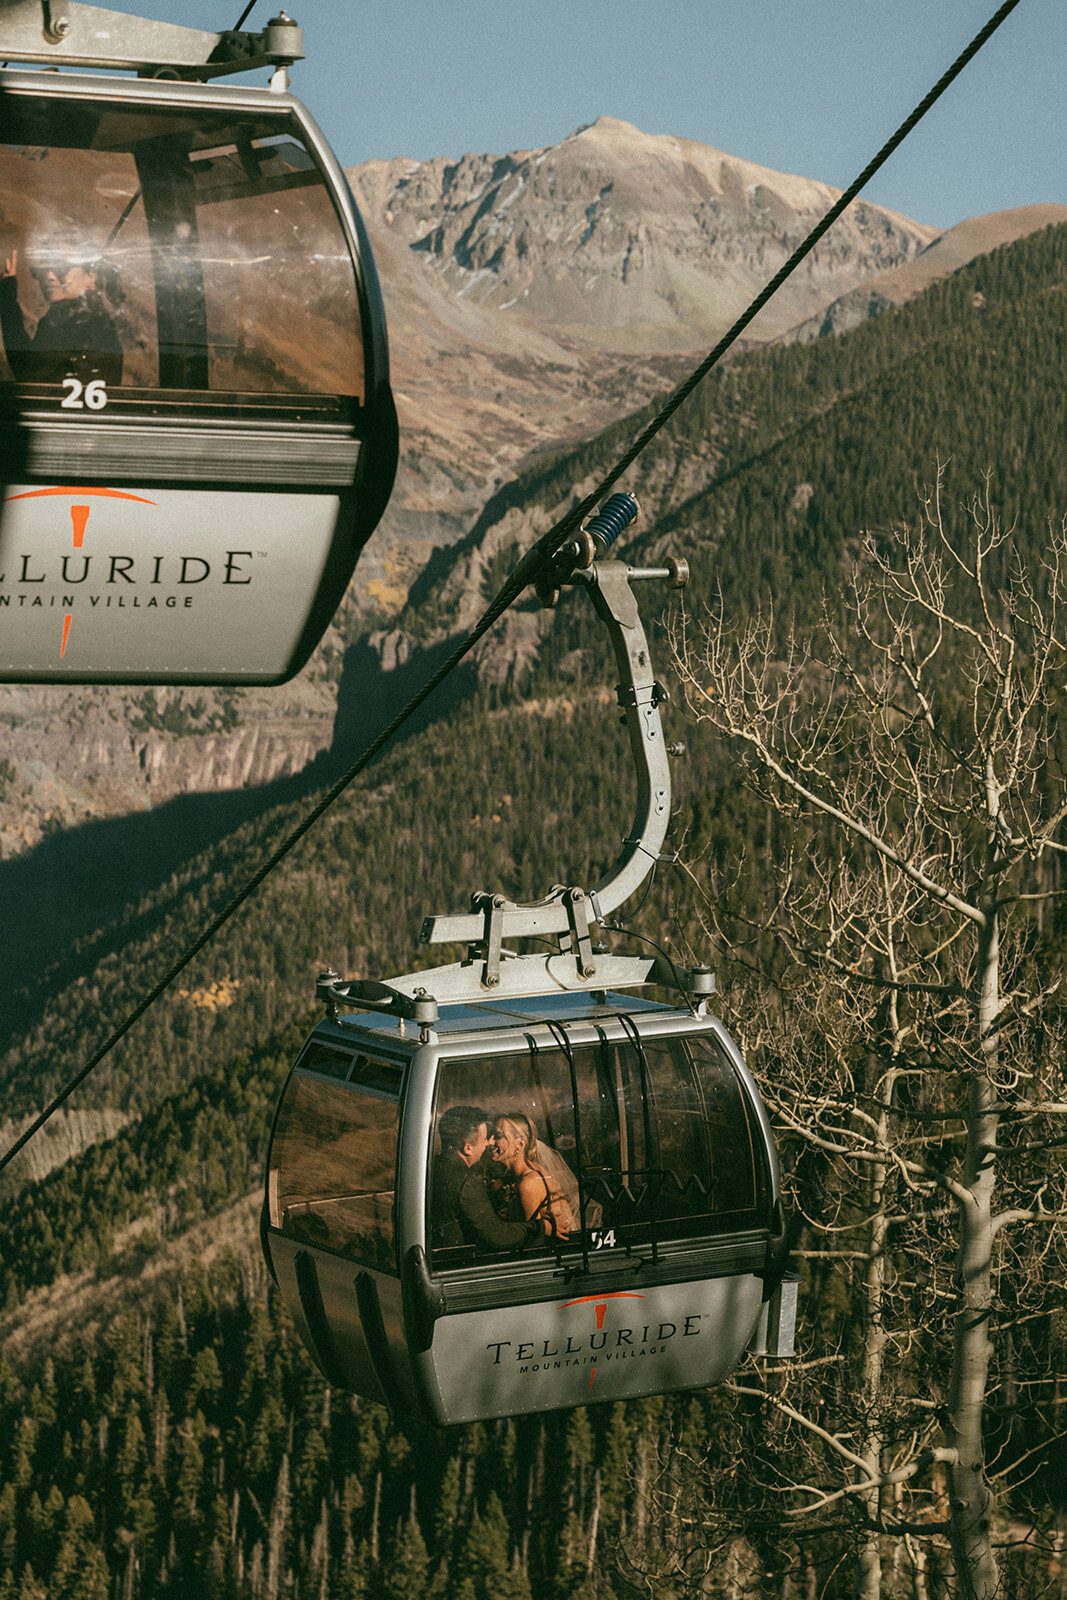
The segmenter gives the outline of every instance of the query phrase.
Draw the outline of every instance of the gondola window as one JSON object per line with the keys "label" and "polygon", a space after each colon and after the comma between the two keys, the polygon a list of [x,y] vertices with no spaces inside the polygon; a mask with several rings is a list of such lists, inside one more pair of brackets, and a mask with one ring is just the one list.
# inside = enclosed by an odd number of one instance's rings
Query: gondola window
{"label": "gondola window", "polygon": [[[436,1104],[428,1202],[433,1265],[440,1270],[507,1255],[527,1257],[602,1246],[606,1238],[626,1248],[726,1231],[755,1221],[766,1190],[746,1101],[735,1069],[716,1040],[705,1036],[687,1040],[676,1038],[607,1040],[571,1050],[536,1048],[517,1054],[442,1062]],[[567,1195],[576,1224],[565,1241],[546,1229],[502,1247],[494,1228],[478,1222],[483,1192],[496,1216],[512,1226],[530,1220],[521,1196],[521,1177],[532,1167],[547,1199],[559,1191]],[[457,1212],[456,1152],[441,1135],[442,1117],[456,1106],[480,1113],[490,1140],[483,1154],[474,1143],[471,1177],[462,1176],[467,1201],[476,1188],[478,1204]],[[532,1180],[526,1194],[541,1194]]]}
{"label": "gondola window", "polygon": [[[187,392],[291,401],[296,412],[329,398],[346,420],[363,399],[364,365],[351,255],[322,175],[309,151],[277,116],[185,112],[156,107],[106,107],[73,101],[62,110],[33,97],[18,97],[5,107],[4,143],[0,144],[0,270],[4,367],[0,369],[41,404],[104,411],[121,402],[144,404],[147,391],[169,393],[168,410]],[[81,386],[72,402],[71,379]]]}
{"label": "gondola window", "polygon": [[295,1240],[340,1253],[352,1261],[381,1270],[395,1270],[394,1213],[398,1111],[396,1093],[387,1091],[386,1084],[399,1085],[399,1072],[387,1063],[376,1068],[363,1057],[356,1057],[352,1075],[370,1090],[356,1094],[336,1079],[340,1053],[325,1052],[327,1059],[312,1057],[293,1073],[280,1107],[271,1152],[269,1183],[271,1225]]}

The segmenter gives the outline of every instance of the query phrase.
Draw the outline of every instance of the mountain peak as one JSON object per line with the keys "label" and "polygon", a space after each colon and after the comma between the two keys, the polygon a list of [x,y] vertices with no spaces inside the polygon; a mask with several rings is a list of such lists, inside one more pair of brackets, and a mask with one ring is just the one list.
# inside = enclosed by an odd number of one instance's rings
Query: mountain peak
{"label": "mountain peak", "polygon": [[634,125],[626,121],[604,114],[591,122],[580,125],[563,141],[565,143],[588,134],[614,135],[621,138],[630,137],[642,140],[650,137]]}
{"label": "mountain peak", "polygon": [[[564,340],[625,354],[689,350],[715,341],[832,204],[838,192],[819,182],[772,170],[690,140],[651,134],[615,117],[601,116],[544,149],[420,162],[377,163],[352,175],[360,192],[397,241],[400,235],[435,285],[469,306],[503,314]],[[763,315],[755,337],[771,338],[821,309],[857,281],[900,266],[931,242],[937,231],[857,201]]]}

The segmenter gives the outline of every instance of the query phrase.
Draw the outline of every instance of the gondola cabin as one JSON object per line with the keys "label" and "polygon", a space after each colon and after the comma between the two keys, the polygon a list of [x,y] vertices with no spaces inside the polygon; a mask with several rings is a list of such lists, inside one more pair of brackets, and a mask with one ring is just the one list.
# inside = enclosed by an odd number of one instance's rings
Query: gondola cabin
{"label": "gondola cabin", "polygon": [[[40,71],[0,73],[3,119],[0,135],[0,370],[21,416],[25,461],[7,490],[0,535],[0,680],[243,683],[281,682],[302,666],[332,615],[388,498],[398,454],[383,310],[369,245],[344,175],[308,112],[286,92],[229,84],[113,78]],[[70,7],[77,27],[90,7]]]}
{"label": "gondola cabin", "polygon": [[[332,1016],[317,1026],[296,1062],[279,1105],[269,1152],[263,1239],[269,1265],[310,1351],[328,1380],[417,1417],[448,1424],[692,1388],[720,1381],[737,1365],[764,1322],[785,1270],[782,1212],[773,1137],[755,1085],[725,1027],[701,1007],[669,1005],[608,989],[569,993],[554,987],[551,960],[535,965],[549,992],[527,993],[523,962],[505,964],[495,998],[443,1005],[429,1024],[376,1015]],[[429,1015],[416,992],[434,973],[392,984],[400,1013]],[[605,980],[648,977],[652,962],[600,956]],[[531,1218],[522,1201],[521,1167],[535,1172],[533,1198],[545,1197]],[[573,958],[555,958],[555,976],[574,970]]]}

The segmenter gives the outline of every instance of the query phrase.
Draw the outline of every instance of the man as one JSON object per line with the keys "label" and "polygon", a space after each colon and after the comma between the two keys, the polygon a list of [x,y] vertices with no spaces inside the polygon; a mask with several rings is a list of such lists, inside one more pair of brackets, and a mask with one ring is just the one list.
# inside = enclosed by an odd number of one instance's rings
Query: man
{"label": "man", "polygon": [[506,1221],[497,1214],[489,1198],[486,1182],[487,1172],[482,1160],[489,1143],[487,1113],[472,1106],[455,1106],[441,1114],[438,1125],[442,1153],[434,1159],[431,1220],[433,1246],[440,1247],[472,1244],[486,1252],[520,1249],[543,1241],[551,1229],[551,1222],[537,1218],[519,1222]]}
{"label": "man", "polygon": [[60,383],[70,375],[85,384],[96,378],[113,387],[121,383],[123,355],[116,317],[105,300],[104,268],[98,263],[61,257],[36,267],[33,272],[47,305],[31,336],[17,297],[18,250],[14,248],[4,261],[0,284],[0,328],[9,365],[16,382]]}

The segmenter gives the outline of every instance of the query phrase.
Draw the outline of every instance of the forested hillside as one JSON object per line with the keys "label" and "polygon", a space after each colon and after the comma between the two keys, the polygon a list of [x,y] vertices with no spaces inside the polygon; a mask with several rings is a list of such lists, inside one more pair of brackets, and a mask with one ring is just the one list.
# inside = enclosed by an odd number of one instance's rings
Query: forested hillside
{"label": "forested hillside", "polygon": [[[641,559],[668,546],[689,557],[694,574],[686,599],[693,610],[715,593],[737,615],[768,599],[783,613],[810,614],[827,584],[834,588],[861,529],[885,529],[914,516],[920,497],[942,466],[946,502],[971,499],[989,475],[997,503],[1029,551],[1039,544],[1067,498],[1067,462],[1059,446],[1067,416],[1061,378],[1067,346],[1067,229],[1058,226],[984,256],[901,309],[870,320],[845,336],[751,353],[714,371],[640,458],[625,480],[645,509],[628,550]],[[492,500],[466,545],[430,564],[398,626],[415,641],[437,634],[468,588],[507,568],[516,543],[524,547],[549,513],[558,512],[591,488],[657,410],[652,405],[580,448],[531,469]]]}
{"label": "forested hillside", "polygon": [[[0,1598],[186,1595],[348,1597],[431,1593],[445,1600],[630,1600],[639,1595],[855,1594],[853,1559],[873,1525],[849,1499],[807,1510],[783,1499],[801,1470],[793,1404],[825,1435],[858,1446],[857,1374],[869,1355],[859,1262],[869,1194],[833,1150],[803,1140],[780,1075],[803,1047],[828,1075],[877,1051],[869,1031],[836,1048],[787,1011],[790,990],[761,990],[745,969],[797,961],[772,950],[763,923],[791,834],[744,786],[730,744],[677,703],[667,710],[668,738],[678,745],[672,842],[684,864],[660,870],[634,926],[720,967],[723,1007],[777,1109],[795,1241],[804,1264],[800,1363],[764,1379],[751,1362],[728,1390],[434,1435],[393,1425],[379,1408],[326,1390],[242,1243],[207,1269],[188,1263],[189,1230],[206,1223],[220,1245],[259,1179],[273,1098],[311,1015],[314,975],[324,964],[369,977],[411,969],[422,915],[464,909],[474,888],[536,896],[557,880],[588,884],[612,859],[632,817],[632,784],[604,647],[572,596],[549,616],[526,619],[462,690],[355,785],[80,1093],[78,1103],[129,1112],[128,1126],[32,1185],[17,1171],[4,1181],[0,1403]],[[983,258],[905,307],[837,339],[751,353],[729,364],[691,400],[630,476],[646,513],[625,553],[633,560],[684,554],[695,574],[684,605],[697,628],[708,607],[739,622],[772,605],[779,638],[838,600],[865,529],[886,549],[937,478],[951,528],[968,524],[958,505],[987,493],[1012,536],[990,554],[996,578],[1016,559],[1035,577],[1066,510],[1067,228],[1060,227]],[[141,897],[107,925],[66,945],[10,999],[2,1044],[6,1115],[24,1117],[63,1081],[303,811],[304,796],[249,819],[163,881],[146,873]],[[988,1415],[1000,1467],[1026,1461],[997,1510],[1004,1595],[1063,1592],[1062,1401],[1048,1398],[1064,1352],[1054,1253],[1027,1258],[1025,1300],[990,1389]],[[578,450],[540,464],[496,497],[466,546],[432,563],[400,623],[413,676],[475,597],[489,593],[526,541],[607,467],[646,412]],[[932,1239],[907,1210],[917,1181],[901,1184],[889,1252],[900,1270],[897,1390],[878,1404],[912,1424],[945,1372],[936,1314],[952,1300],[952,1256],[911,1270]],[[899,1524],[881,1592],[923,1600],[944,1593],[950,1561],[935,1529],[949,1491],[936,1460],[918,1502],[888,1491],[874,1518]],[[1053,905],[1017,936],[1040,986],[1053,984],[1062,960],[1062,917]],[[950,1092],[912,1101],[930,1159],[951,1165],[956,1124]],[[345,725],[353,754],[378,721],[360,706]],[[1054,1150],[1033,1155],[1054,1195],[1063,1165]],[[1063,782],[1057,735],[1048,741],[1047,792]],[[1031,1031],[1033,1060],[1059,1062],[1059,1044]],[[27,924],[37,929],[33,876],[23,878]],[[39,887],[44,902],[58,890],[43,859]],[[832,986],[817,1000],[827,1016],[842,1009]]]}

